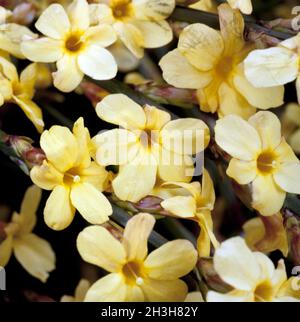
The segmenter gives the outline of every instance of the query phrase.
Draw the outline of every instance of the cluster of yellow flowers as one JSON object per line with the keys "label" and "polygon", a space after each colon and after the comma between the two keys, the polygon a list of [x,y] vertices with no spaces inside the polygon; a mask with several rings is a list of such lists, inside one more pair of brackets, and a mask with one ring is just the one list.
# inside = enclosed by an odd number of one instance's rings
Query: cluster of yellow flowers
{"label": "cluster of yellow flowers", "polygon": [[[60,301],[185,301],[196,297],[198,301],[300,301],[300,288],[295,288],[297,277],[288,278],[283,258],[278,263],[277,269],[266,254],[278,248],[286,258],[289,252],[289,242],[281,213],[287,194],[300,194],[300,162],[296,155],[300,150],[300,107],[296,104],[289,105],[281,120],[276,114],[265,110],[282,106],[284,102],[284,85],[296,79],[298,98],[300,104],[300,34],[282,42],[276,47],[262,49],[244,39],[245,23],[241,13],[252,14],[251,0],[230,0],[216,7],[212,0],[202,0],[192,5],[194,9],[217,11],[220,23],[220,31],[201,23],[190,24],[183,29],[179,36],[177,48],[166,53],[159,62],[165,82],[179,89],[193,89],[201,112],[216,113],[217,120],[213,128],[200,119],[191,117],[173,119],[167,111],[148,104],[141,105],[123,93],[106,95],[96,106],[96,113],[102,121],[118,126],[91,137],[82,117],[75,122],[72,130],[64,126],[55,125],[45,131],[41,109],[33,100],[36,89],[52,85],[63,93],[76,90],[86,76],[97,81],[113,79],[119,71],[131,67],[123,60],[140,61],[146,48],[160,48],[173,40],[173,31],[168,20],[175,7],[175,0],[122,0],[98,1],[91,4],[86,0],[43,2],[35,26],[42,37],[25,27],[10,21],[11,11],[0,8],[0,104],[13,103],[20,107],[40,134],[40,146],[46,158],[30,170],[30,177],[34,185],[27,190],[19,213],[14,213],[10,223],[6,223],[0,245],[0,266],[5,266],[13,254],[28,273],[44,282],[55,268],[55,255],[49,243],[32,233],[37,220],[36,213],[41,197],[42,189],[51,191],[44,208],[44,222],[52,229],[58,231],[70,226],[77,210],[90,225],[82,230],[77,237],[77,250],[84,261],[101,268],[110,273],[92,284],[83,278],[78,286],[74,297],[64,295]],[[233,237],[224,241],[214,229],[213,216],[216,200],[213,177],[201,163],[202,182],[196,178],[195,154],[202,157],[209,146],[226,158],[226,175],[239,185],[248,187],[251,195],[251,207],[260,215],[243,224],[244,237]],[[185,239],[169,241],[148,254],[148,240],[155,224],[154,215],[141,211],[129,219],[119,240],[103,226],[113,213],[112,199],[133,205],[150,196],[158,198],[161,215],[194,221],[199,231],[196,245]],[[198,259],[211,257],[216,274],[232,289],[227,293],[220,293],[212,289],[205,294],[189,294],[188,286],[181,278],[197,268]],[[31,62],[19,75],[13,57],[27,60]],[[277,222],[276,237],[264,224],[265,217]]]}

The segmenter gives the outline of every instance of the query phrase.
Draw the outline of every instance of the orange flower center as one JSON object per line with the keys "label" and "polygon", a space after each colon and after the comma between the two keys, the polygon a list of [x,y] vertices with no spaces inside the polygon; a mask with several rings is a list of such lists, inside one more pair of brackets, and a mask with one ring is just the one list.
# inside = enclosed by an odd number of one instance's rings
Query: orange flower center
{"label": "orange flower center", "polygon": [[257,286],[254,292],[255,301],[260,302],[268,302],[272,301],[273,297],[273,288],[269,281],[265,281],[263,282]]}
{"label": "orange flower center", "polygon": [[69,186],[70,186],[75,183],[77,183],[81,181],[81,177],[80,177],[78,169],[74,168],[71,168],[71,169],[64,173],[63,183]]}
{"label": "orange flower center", "polygon": [[125,279],[125,281],[127,284],[134,285],[139,285],[143,284],[143,279],[145,276],[142,263],[135,261],[129,261],[131,262],[127,262],[122,268],[122,274]]}
{"label": "orange flower center", "polygon": [[276,168],[277,165],[276,156],[273,151],[264,151],[258,156],[257,161],[257,168],[262,174],[267,175],[273,173],[273,172]]}
{"label": "orange flower center", "polygon": [[118,20],[125,20],[133,16],[133,8],[131,2],[131,0],[118,0],[113,2],[111,6],[111,7],[114,18]]}
{"label": "orange flower center", "polygon": [[232,57],[225,57],[227,56],[223,57],[222,58],[218,63],[216,67],[216,71],[218,76],[223,80],[229,79],[228,78],[233,69],[234,62]]}
{"label": "orange flower center", "polygon": [[81,35],[78,33],[72,33],[66,38],[65,43],[65,47],[67,51],[71,53],[75,53],[79,52],[82,48],[83,47],[83,43],[81,39]]}

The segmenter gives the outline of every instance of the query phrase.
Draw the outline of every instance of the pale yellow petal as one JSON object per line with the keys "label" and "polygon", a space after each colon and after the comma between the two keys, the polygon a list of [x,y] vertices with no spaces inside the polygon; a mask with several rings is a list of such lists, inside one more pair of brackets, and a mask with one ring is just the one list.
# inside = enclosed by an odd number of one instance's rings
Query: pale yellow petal
{"label": "pale yellow petal", "polygon": [[156,130],[161,130],[161,128],[171,120],[171,117],[169,113],[153,106],[147,105],[145,105],[144,110],[146,116],[147,124],[146,122],[146,127],[147,129]]}
{"label": "pale yellow petal", "polygon": [[126,47],[138,58],[142,58],[144,54],[144,41],[142,33],[138,28],[133,25],[134,24],[120,22],[116,22],[114,25],[114,29],[115,29],[119,37]]}
{"label": "pale yellow petal", "polygon": [[19,76],[18,78],[18,73],[16,68],[15,65],[8,60],[3,57],[0,56],[0,61],[1,71],[4,75],[7,78],[11,81],[14,82],[18,82]]}
{"label": "pale yellow petal", "polygon": [[160,137],[163,147],[168,150],[173,151],[179,154],[192,155],[202,151],[206,148],[209,143],[210,139],[210,134],[208,126],[201,120],[192,118],[185,118],[183,119],[179,119],[168,122],[163,128],[160,133]]}
{"label": "pale yellow petal", "polygon": [[52,4],[42,13],[35,25],[38,30],[45,35],[51,38],[58,39],[62,39],[65,35],[70,29],[70,22],[68,17],[63,7],[59,4]]}
{"label": "pale yellow petal", "polygon": [[192,292],[188,293],[184,302],[204,302],[203,296],[202,296],[201,292],[197,291]]}
{"label": "pale yellow petal", "polygon": [[230,5],[233,9],[237,9],[241,10],[242,13],[249,15],[251,14],[253,9],[252,5],[251,0],[227,0]]}
{"label": "pale yellow petal", "polygon": [[189,62],[180,52],[177,48],[174,50],[169,52],[160,60],[159,65],[163,72],[163,77],[166,82],[176,87],[181,88],[196,89],[204,87],[209,84],[212,78],[210,74],[203,72],[199,71],[193,66]]}
{"label": "pale yellow petal", "polygon": [[38,69],[38,64],[34,63],[31,63],[21,72],[20,77],[20,85],[22,89],[22,94],[19,94],[20,97],[34,98],[33,97],[35,93],[35,86],[38,75],[39,70]]}
{"label": "pale yellow petal", "polygon": [[252,292],[242,291],[237,291],[235,290],[224,294],[213,291],[209,291],[207,294],[206,301],[209,302],[254,302],[254,296]]}
{"label": "pale yellow petal", "polygon": [[141,287],[145,295],[145,300],[149,302],[183,302],[188,292],[188,288],[186,284],[182,280],[178,279],[172,280],[165,280],[147,279]]}
{"label": "pale yellow petal", "polygon": [[159,21],[148,21],[138,20],[133,22],[134,26],[136,26],[141,33],[143,38],[143,47],[148,48],[156,48],[161,47],[171,42],[173,38],[173,33],[171,28],[167,21],[163,20]]}
{"label": "pale yellow petal", "polygon": [[136,103],[124,94],[112,94],[107,96],[97,105],[96,110],[98,116],[105,121],[117,125],[119,125],[125,128],[139,129],[143,129],[145,125],[146,121],[145,114],[141,106]]}
{"label": "pale yellow petal", "polygon": [[118,198],[122,200],[127,200],[132,202],[136,202],[150,193],[155,185],[157,172],[157,165],[156,161],[152,155],[146,151],[140,150],[136,157],[128,164],[120,166],[119,172],[117,176],[112,183],[114,191]]}
{"label": "pale yellow petal", "polygon": [[24,56],[32,61],[37,62],[49,63],[58,61],[62,57],[63,53],[63,43],[59,40],[44,37],[42,38],[36,39],[23,41],[21,45],[21,49]]}
{"label": "pale yellow petal", "polygon": [[101,224],[109,220],[109,217],[112,213],[112,208],[110,203],[106,197],[97,189],[89,183],[80,183],[72,185],[70,197],[72,204],[87,221],[92,224]]}
{"label": "pale yellow petal", "polygon": [[144,0],[140,1],[135,1],[134,3],[134,7],[136,10],[136,17],[140,20],[161,21],[159,20],[166,19],[172,13],[175,7],[175,1],[173,0]]}
{"label": "pale yellow petal", "polygon": [[79,171],[78,175],[80,176],[81,182],[85,182],[89,183],[99,190],[100,191],[104,191],[106,188],[107,181],[108,177],[108,173],[105,168],[105,167],[99,165],[95,162],[93,161],[88,168],[84,168]]}
{"label": "pale yellow petal", "polygon": [[33,182],[34,183],[41,188],[46,190],[50,190],[54,189],[55,186],[62,184],[63,180],[63,175],[50,163],[45,160],[44,160],[41,166],[34,166],[31,171],[30,173],[30,177]]}
{"label": "pale yellow petal", "polygon": [[19,262],[28,273],[45,283],[49,277],[49,273],[55,269],[55,254],[52,249],[50,244],[46,240],[42,239],[37,236],[33,234],[28,234],[18,238],[16,238],[13,243],[14,251],[15,256]]}
{"label": "pale yellow petal", "polygon": [[152,252],[147,258],[144,263],[145,267],[148,272],[148,277],[159,280],[174,280],[188,274],[192,270],[196,264],[197,260],[197,253],[192,243],[186,240],[182,240],[178,239],[170,242],[168,242]]}
{"label": "pale yellow petal", "polygon": [[57,61],[57,70],[54,74],[53,72],[54,86],[63,92],[70,92],[76,89],[79,85],[84,77],[84,73],[80,69],[77,62],[77,55],[64,55],[61,59]]}
{"label": "pale yellow petal", "polygon": [[13,249],[13,236],[9,235],[7,238],[0,243],[0,265],[1,267],[5,267],[10,259]]}
{"label": "pale yellow petal", "polygon": [[125,261],[126,254],[124,248],[121,243],[108,232],[105,228],[98,226],[89,226],[79,233],[77,240],[77,248],[83,260],[87,262],[98,266],[110,272],[118,272],[121,268]]}
{"label": "pale yellow petal", "polygon": [[144,294],[142,290],[139,286],[131,285],[127,285],[126,295],[125,300],[125,302],[144,302],[145,298]]}
{"label": "pale yellow petal", "polygon": [[300,163],[299,161],[297,162],[287,163],[283,163],[279,168],[274,175],[274,179],[275,181],[281,189],[287,192],[291,193],[300,194]]}
{"label": "pale yellow petal", "polygon": [[283,283],[277,295],[279,298],[288,296],[299,300],[300,298],[300,281],[299,277],[292,277]]}
{"label": "pale yellow petal", "polygon": [[282,136],[281,133],[281,124],[277,116],[273,113],[265,111],[261,111],[249,118],[248,122],[256,129],[260,136],[263,150],[274,149],[281,143]]}
{"label": "pale yellow petal", "polygon": [[216,251],[214,257],[214,267],[217,272],[222,279],[227,283],[237,289],[245,291],[251,291],[257,284],[258,279],[259,281],[260,268],[256,260],[254,255],[247,246],[245,242],[242,238],[238,237],[234,237],[224,241],[221,245]]}
{"label": "pale yellow petal", "polygon": [[215,127],[215,137],[216,141],[219,146],[233,157],[239,159],[246,161],[253,160],[257,152],[261,150],[261,141],[257,131],[247,122],[240,117],[233,115],[229,115],[221,119],[218,120]]}
{"label": "pale yellow petal", "polygon": [[48,130],[44,131],[42,135],[41,134],[40,144],[47,157],[47,160],[51,162],[59,171],[63,172],[71,168],[75,163],[77,159],[78,155],[78,145],[76,140],[74,136],[70,130],[66,127],[54,125]]}
{"label": "pale yellow petal", "polygon": [[242,185],[248,184],[253,181],[256,177],[257,173],[257,168],[256,161],[245,161],[232,158],[229,163],[228,167],[226,171],[226,174],[237,182]]}
{"label": "pale yellow petal", "polygon": [[273,215],[280,211],[283,205],[286,196],[286,192],[279,187],[274,180],[272,175],[268,175],[264,176],[260,175],[255,178],[252,184],[252,206],[262,214],[262,215],[267,216]]}
{"label": "pale yellow petal", "polygon": [[289,142],[292,148],[295,152],[295,153],[300,154],[300,129],[296,130],[289,138]]}
{"label": "pale yellow petal", "polygon": [[30,99],[27,98],[23,96],[24,97],[18,96],[13,96],[13,99],[17,105],[21,108],[30,121],[31,121],[39,133],[43,132],[44,126],[42,112],[39,106]]}
{"label": "pale yellow petal", "polygon": [[46,224],[51,228],[55,230],[62,230],[68,227],[71,223],[74,217],[75,213],[75,208],[71,205],[70,200],[70,189],[64,186],[60,185],[54,188],[49,197],[46,203],[44,210],[44,219]]}
{"label": "pale yellow petal", "polygon": [[214,68],[214,66],[218,61],[224,49],[224,43],[220,33],[214,29],[211,28],[203,24],[197,23],[190,25],[183,30],[180,35],[178,45],[178,49],[188,60],[193,66],[201,71],[208,71]]}
{"label": "pale yellow petal", "polygon": [[140,213],[140,214],[133,216],[127,223],[124,231],[123,238],[122,242],[126,252],[127,260],[130,261],[135,260],[140,261],[144,260],[148,253],[148,249],[147,245],[149,236],[155,224],[155,220],[153,216],[149,214],[145,213]]}
{"label": "pale yellow petal", "polygon": [[90,45],[94,44],[98,46],[105,47],[112,45],[117,39],[116,33],[115,32],[112,26],[105,24],[101,24],[103,25],[99,25],[92,27],[91,27],[85,32],[84,37],[85,44]]}
{"label": "pale yellow petal", "polygon": [[281,142],[276,148],[274,151],[277,157],[277,161],[280,163],[295,163],[299,162],[299,159],[298,159],[290,145],[288,144],[284,138],[283,139],[282,137]]}
{"label": "pale yellow petal", "polygon": [[89,28],[90,22],[89,15],[90,17],[89,6],[87,0],[74,0],[69,6],[67,10],[68,16],[73,30],[85,30]]}
{"label": "pale yellow petal", "polygon": [[120,274],[112,273],[102,278],[92,285],[88,291],[85,298],[84,302],[124,302],[126,299],[127,287],[121,275]]}
{"label": "pale yellow petal", "polygon": [[106,49],[99,45],[95,44],[91,44],[79,55],[78,60],[78,65],[81,71],[88,76],[96,80],[104,80],[111,79],[115,77],[117,73],[117,65],[114,58],[110,52]]}
{"label": "pale yellow petal", "polygon": [[266,87],[262,88],[254,87],[247,79],[244,74],[244,69],[245,68],[241,67],[236,70],[239,70],[234,77],[233,80],[235,87],[251,105],[260,109],[267,109],[277,107],[284,103],[284,86],[275,86],[266,88]]}
{"label": "pale yellow petal", "polygon": [[215,197],[214,184],[210,176],[208,171],[204,168],[203,167],[202,180],[202,187],[201,196],[198,200],[200,199],[201,202],[204,203],[206,208],[210,210],[213,210],[214,205],[216,197],[215,199]]}
{"label": "pale yellow petal", "polygon": [[196,203],[194,198],[189,196],[176,196],[171,198],[167,199],[162,202],[161,201],[161,205],[164,209],[181,218],[191,218],[195,216],[196,210]]}
{"label": "pale yellow petal", "polygon": [[253,86],[258,87],[270,87],[274,86],[283,85],[292,81],[295,80],[298,74],[299,63],[297,54],[293,53],[293,51],[286,49],[282,47],[271,47],[271,48],[252,51],[244,61],[245,69],[245,74],[247,78]]}

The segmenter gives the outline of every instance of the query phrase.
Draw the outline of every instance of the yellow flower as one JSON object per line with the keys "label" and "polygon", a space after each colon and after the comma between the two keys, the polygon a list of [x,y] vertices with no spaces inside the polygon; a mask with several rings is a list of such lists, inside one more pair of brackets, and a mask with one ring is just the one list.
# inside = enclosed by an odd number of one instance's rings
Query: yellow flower
{"label": "yellow flower", "polygon": [[201,0],[197,2],[192,4],[193,5],[189,5],[190,8],[198,10],[210,12],[215,13],[217,13],[217,6],[214,0]]}
{"label": "yellow flower", "polygon": [[123,128],[110,130],[96,136],[93,141],[98,148],[96,158],[97,162],[102,165],[120,165],[118,176],[111,182],[115,193],[119,199],[136,202],[150,193],[158,177],[164,181],[190,181],[194,168],[191,156],[203,150],[209,143],[209,129],[203,121],[191,118],[171,120],[169,114],[152,106],[147,105],[143,108],[125,95],[121,94],[113,94],[105,97],[97,106],[96,111],[99,117],[107,122],[121,126]]}
{"label": "yellow flower", "polygon": [[300,33],[296,36],[288,39],[282,42],[276,47],[265,49],[255,50],[248,55],[244,62],[245,68],[245,74],[247,78],[254,86],[262,88],[271,88],[291,82],[297,79],[296,86],[298,98],[298,102],[300,103]]}
{"label": "yellow flower", "polygon": [[243,13],[249,15],[251,14],[253,9],[252,6],[251,0],[226,0],[233,9],[238,9]]}
{"label": "yellow flower", "polygon": [[212,242],[216,249],[218,246],[218,242],[215,237],[213,231],[213,224],[211,216],[211,212],[213,209],[215,201],[215,195],[213,183],[206,169],[203,170],[202,184],[202,188],[199,182],[186,183],[176,182],[168,182],[163,185],[173,185],[176,187],[182,187],[189,195],[178,195],[164,200],[161,204],[162,207],[176,216],[182,218],[195,220],[199,225],[201,230],[197,242],[197,248],[200,257],[206,257],[210,256],[210,243]]}
{"label": "yellow flower", "polygon": [[292,277],[288,281],[284,261],[280,260],[276,270],[274,265],[268,257],[262,253],[258,252],[251,252],[242,238],[238,237],[234,237],[229,239],[222,243],[220,247],[216,250],[214,257],[214,268],[219,275],[227,284],[231,285],[234,289],[228,293],[223,294],[212,291],[207,292],[207,302],[279,302],[283,301],[288,302],[292,301],[295,302],[300,302],[300,292],[293,291],[291,283]]}
{"label": "yellow flower", "polygon": [[263,215],[273,215],[279,212],[284,202],[286,196],[286,192],[300,194],[300,162],[281,134],[281,125],[279,120],[276,115],[270,112],[262,111],[249,118],[248,122],[239,117],[234,115],[230,115],[218,121],[215,128],[215,138],[218,145],[232,157],[227,170],[227,175],[242,185],[252,183],[252,206]]}
{"label": "yellow flower", "polygon": [[173,36],[171,28],[166,20],[174,10],[175,4],[174,0],[117,0],[101,1],[106,4],[107,2],[109,7],[105,4],[98,4],[91,5],[91,16],[94,23],[101,22],[109,22],[117,33],[119,38],[130,51],[138,58],[142,58],[144,54],[144,48],[156,48],[164,46],[172,40]]}
{"label": "yellow flower", "polygon": [[8,262],[13,252],[16,258],[25,270],[34,277],[44,282],[48,279],[49,273],[55,269],[55,255],[49,243],[32,233],[32,231],[36,224],[36,213],[41,197],[41,191],[37,186],[32,186],[27,189],[21,205],[20,213],[14,212],[12,217],[12,221],[5,227],[6,238],[0,245],[0,266],[4,267]]}
{"label": "yellow flower", "polygon": [[85,279],[81,279],[75,290],[75,295],[73,296],[64,295],[61,299],[61,302],[83,302],[87,292],[89,289],[91,285],[89,281]]}
{"label": "yellow flower", "polygon": [[140,301],[183,301],[187,294],[187,285],[179,278],[189,273],[195,266],[197,259],[197,253],[191,243],[186,240],[176,240],[168,242],[148,255],[147,242],[156,220],[150,215],[144,213],[135,216],[129,220],[125,228],[122,242],[120,242],[111,235],[105,228],[98,226],[91,226],[84,229],[79,235],[77,241],[77,247],[80,254],[85,261],[98,266],[104,269],[110,273],[93,284],[86,294],[85,301],[109,302]]}
{"label": "yellow flower", "polygon": [[289,249],[287,234],[284,227],[282,215],[279,213],[273,216],[265,217],[256,217],[249,220],[243,225],[243,229],[245,233],[245,239],[248,246],[253,250],[259,251],[264,253],[268,253],[278,249],[280,250],[285,257],[287,257]]}
{"label": "yellow flower", "polygon": [[287,106],[282,118],[282,127],[283,133],[287,141],[295,152],[295,153],[300,154],[300,105],[299,105],[295,103],[291,103],[287,105]]}
{"label": "yellow flower", "polygon": [[30,120],[34,125],[39,132],[43,132],[44,124],[41,110],[32,100],[35,91],[34,88],[36,81],[38,72],[36,64],[31,64],[26,67],[23,71],[19,77],[16,67],[10,62],[4,58],[0,56],[0,105],[2,105],[6,102],[11,102],[17,104],[23,111]]}
{"label": "yellow flower", "polygon": [[52,190],[45,207],[44,212],[45,223],[54,230],[61,230],[69,226],[73,219],[76,208],[83,217],[89,222],[93,224],[100,224],[108,220],[108,216],[112,214],[112,208],[109,202],[102,193],[105,188],[107,176],[106,170],[91,160],[89,149],[90,139],[89,132],[84,126],[83,119],[79,117],[73,128],[73,134],[67,127],[57,126],[51,127],[49,131],[44,131],[41,136],[40,144],[45,153],[47,158],[41,166],[36,166],[31,170],[30,175],[33,182],[40,187],[46,190]]}
{"label": "yellow flower", "polygon": [[269,88],[257,88],[251,85],[245,76],[244,71],[243,61],[247,55],[252,49],[254,45],[245,43],[243,36],[244,28],[244,23],[242,15],[237,10],[233,10],[226,4],[218,6],[221,32],[217,31],[203,24],[198,23],[190,25],[183,30],[179,37],[178,48],[168,53],[161,59],[160,64],[163,71],[163,77],[168,83],[176,87],[183,88],[197,89],[197,93],[200,109],[205,112],[218,112],[219,118],[229,114],[237,114],[245,118],[247,118],[255,113],[255,108],[266,109],[279,106],[283,103],[284,86],[280,86]]}
{"label": "yellow flower", "polygon": [[21,48],[24,55],[29,59],[35,62],[43,62],[45,63],[56,62],[57,68],[57,72],[53,73],[55,87],[64,92],[69,92],[75,89],[81,82],[85,74],[96,80],[103,80],[115,77],[117,70],[117,66],[113,57],[105,47],[111,45],[116,39],[116,34],[111,26],[104,24],[96,26],[90,26],[89,11],[89,6],[86,0],[74,0],[67,11],[59,4],[52,4],[44,11],[38,20],[35,25],[38,30],[46,36],[38,39],[30,39],[21,43]]}

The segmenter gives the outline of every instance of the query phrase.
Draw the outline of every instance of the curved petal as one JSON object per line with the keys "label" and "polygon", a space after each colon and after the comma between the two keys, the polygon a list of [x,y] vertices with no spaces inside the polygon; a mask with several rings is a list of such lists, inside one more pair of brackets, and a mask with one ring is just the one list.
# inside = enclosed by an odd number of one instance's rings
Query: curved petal
{"label": "curved petal", "polygon": [[57,61],[57,70],[54,74],[53,72],[54,86],[63,92],[70,92],[74,90],[78,87],[82,80],[84,76],[83,72],[80,69],[77,62],[77,55],[64,55],[61,59]]}
{"label": "curved petal", "polygon": [[31,179],[35,184],[43,189],[48,190],[53,190],[55,186],[59,185],[63,183],[63,175],[59,172],[56,169],[56,168],[45,160],[44,160],[41,166],[34,166],[30,172],[30,177]]}
{"label": "curved petal", "polygon": [[121,268],[124,263],[126,258],[126,254],[124,248],[121,243],[108,232],[105,228],[98,226],[89,226],[79,233],[77,240],[77,248],[83,260],[87,262],[98,266],[110,272],[118,272]]}
{"label": "curved petal", "polygon": [[74,136],[70,130],[66,127],[54,125],[48,130],[44,131],[41,136],[40,143],[41,147],[47,156],[47,160],[51,162],[59,171],[64,172],[72,167],[75,163],[77,159],[78,155],[78,147],[77,142]]}
{"label": "curved petal", "polygon": [[281,189],[275,182],[272,175],[264,176],[258,175],[252,184],[252,206],[262,214],[262,215],[267,216],[273,215],[279,212],[283,205],[286,196],[286,192]]}
{"label": "curved petal", "polygon": [[210,210],[214,210],[213,209],[215,202],[216,197],[215,196],[214,184],[212,180],[208,171],[204,168],[203,167],[202,180],[202,188],[201,195],[200,199],[198,196],[198,202],[205,204],[205,207]]}
{"label": "curved petal", "polygon": [[247,246],[245,242],[242,238],[238,237],[233,237],[223,242],[220,247],[216,251],[214,257],[214,265],[215,269],[219,275],[224,281],[238,290],[251,291],[257,284],[259,280],[260,274],[260,267],[256,260],[254,255]]}
{"label": "curved petal", "polygon": [[89,183],[80,183],[72,185],[70,195],[72,204],[87,221],[92,224],[101,224],[109,220],[109,217],[112,213],[112,208],[110,203],[106,197],[97,189]]}
{"label": "curved petal", "polygon": [[261,88],[255,87],[246,79],[243,68],[238,68],[239,72],[234,76],[233,80],[235,87],[243,96],[249,103],[255,107],[262,109],[267,109],[277,107],[284,103],[283,97],[284,99],[284,86],[275,86],[266,88]]}
{"label": "curved petal", "polygon": [[173,32],[170,26],[167,21],[163,20],[159,21],[147,21],[140,20],[132,22],[134,23],[132,24],[137,27],[140,32],[142,33],[143,39],[143,47],[146,48],[156,48],[161,47],[171,42],[173,38]]}
{"label": "curved petal", "polygon": [[198,70],[193,66],[189,62],[186,57],[183,56],[178,49],[169,52],[160,60],[159,65],[163,72],[163,77],[166,82],[176,87],[180,88],[197,89],[202,88],[208,85],[212,79],[211,75],[208,73],[202,72]]}
{"label": "curved petal", "polygon": [[299,160],[295,154],[293,150],[283,137],[281,140],[281,143],[276,147],[275,151],[274,151],[277,156],[277,161],[282,164],[283,163],[295,163],[299,162]]}
{"label": "curved petal", "polygon": [[300,194],[300,162],[298,161],[299,162],[285,163],[281,165],[276,173],[274,173],[274,179],[280,188],[287,192],[291,193]]}
{"label": "curved petal", "polygon": [[171,121],[171,117],[169,113],[153,106],[147,105],[145,105],[144,110],[146,117],[147,122],[146,127],[147,129],[156,130],[162,130],[160,129],[166,124]]}
{"label": "curved petal", "polygon": [[127,200],[132,202],[136,202],[151,192],[154,186],[156,181],[157,169],[157,165],[156,161],[153,156],[149,153],[140,149],[140,150],[135,159],[133,159],[131,163],[121,166],[118,173],[117,177],[113,180],[112,184],[114,191],[118,198],[122,200]]}
{"label": "curved petal", "polygon": [[12,63],[8,60],[3,57],[0,56],[1,73],[3,73],[6,78],[13,82],[18,82],[19,79],[17,70],[14,64]]}
{"label": "curved petal", "polygon": [[98,147],[96,157],[97,162],[103,166],[112,165],[120,165],[125,164],[129,162],[134,158],[137,152],[138,146],[136,143],[139,138],[132,132],[128,131],[124,129],[113,129],[102,133],[93,138],[93,143]]}
{"label": "curved petal", "polygon": [[210,140],[210,132],[208,126],[201,120],[193,118],[186,118],[182,119],[179,119],[168,122],[163,128],[160,133],[160,138],[163,146],[167,149],[175,152],[179,154],[192,155],[202,151],[206,148]]}
{"label": "curved petal", "polygon": [[261,139],[262,145],[262,149],[265,150],[271,149],[272,150],[276,148],[281,142],[282,137],[281,132],[281,124],[277,116],[273,113],[265,111],[261,111],[249,118],[248,122],[255,128],[259,135]]}
{"label": "curved petal", "polygon": [[71,4],[69,6],[67,10],[68,16],[73,30],[85,30],[89,28],[90,22],[89,5],[87,1],[85,0],[73,0]]}
{"label": "curved petal", "polygon": [[138,28],[131,24],[129,23],[117,22],[113,24],[116,31],[119,37],[126,47],[138,58],[142,58],[144,54],[144,41],[143,36],[141,32]]}
{"label": "curved petal", "polygon": [[13,99],[18,106],[22,109],[25,114],[34,125],[38,132],[40,133],[43,131],[44,127],[42,112],[39,106],[37,105],[31,100],[25,97],[23,97],[13,96]]}
{"label": "curved petal", "polygon": [[101,46],[95,44],[91,44],[87,49],[80,54],[78,58],[78,64],[81,71],[85,74],[96,80],[104,80],[111,79],[115,77],[117,73],[117,65],[115,60],[111,53],[106,49]]}
{"label": "curved petal", "polygon": [[207,26],[199,23],[195,23],[190,25],[183,30],[179,36],[178,49],[188,60],[193,66],[201,71],[207,71],[212,70],[217,63],[221,56],[224,49],[224,43],[220,33],[214,29]]}
{"label": "curved petal", "polygon": [[145,300],[149,302],[183,302],[188,292],[188,288],[186,284],[182,280],[178,279],[174,280],[165,280],[147,279],[141,287],[145,295]]}
{"label": "curved petal", "polygon": [[52,249],[50,244],[46,240],[42,239],[37,236],[33,234],[28,234],[15,239],[13,244],[14,246],[14,254],[19,262],[28,273],[45,283],[49,277],[49,273],[55,269],[55,254]]}
{"label": "curved petal", "polygon": [[45,10],[43,12],[36,23],[35,26],[40,32],[47,36],[51,38],[58,39],[62,39],[65,35],[70,29],[70,22],[68,16],[61,4],[52,4]]}
{"label": "curved petal", "polygon": [[112,26],[105,24],[100,25],[94,26],[89,28],[84,35],[84,40],[87,45],[94,45],[102,47],[106,47],[112,45],[117,39],[116,33],[115,32]]}
{"label": "curved petal", "polygon": [[249,161],[254,159],[256,155],[261,149],[261,141],[259,136],[256,130],[247,122],[240,117],[233,115],[229,115],[221,119],[218,120],[215,127],[215,138],[218,145],[229,154],[233,157],[239,159],[246,161]]}
{"label": "curved petal", "polygon": [[292,51],[282,47],[270,47],[272,48],[265,49],[255,50],[250,53],[244,62],[245,70],[245,74],[247,78],[253,86],[261,88],[262,87],[269,87],[283,85],[292,81],[295,80],[298,74],[298,55]]}
{"label": "curved petal", "polygon": [[44,37],[42,38],[24,41],[21,44],[21,49],[24,56],[32,61],[37,62],[50,63],[55,62],[62,58],[63,54],[63,45],[62,41]]}
{"label": "curved petal", "polygon": [[13,250],[13,236],[9,235],[5,240],[0,243],[0,265],[1,267],[5,267],[9,261]]}
{"label": "curved petal", "polygon": [[209,291],[207,294],[206,301],[209,302],[254,302],[254,296],[252,292],[240,291],[232,291],[228,293],[224,294],[213,291]]}
{"label": "curved petal", "polygon": [[191,242],[185,240],[181,240],[180,239],[165,243],[159,248],[153,251],[147,258],[144,263],[145,268],[147,271],[149,277],[154,279],[161,280],[174,280],[188,274],[192,270],[196,264],[197,260],[197,252]]}
{"label": "curved petal", "polygon": [[128,261],[136,260],[139,261],[143,261],[148,253],[148,249],[147,245],[149,236],[155,224],[155,220],[153,216],[149,214],[145,213],[140,213],[140,214],[133,216],[127,223],[123,234],[123,238],[122,242],[126,252],[126,257]]}
{"label": "curved petal", "polygon": [[161,205],[164,209],[181,218],[191,218],[195,216],[196,210],[196,203],[194,198],[189,196],[176,196],[165,200],[161,203]]}
{"label": "curved petal", "polygon": [[126,299],[127,287],[123,280],[122,276],[116,273],[112,273],[102,278],[92,285],[88,291],[85,298],[84,302],[124,302]]}
{"label": "curved petal", "polygon": [[70,189],[64,186],[60,185],[54,188],[49,197],[46,203],[44,210],[44,219],[46,224],[51,228],[55,230],[62,230],[68,227],[71,223],[74,217],[75,213],[75,208],[71,205],[70,200]]}
{"label": "curved petal", "polygon": [[136,17],[140,20],[148,20],[155,21],[165,19],[173,12],[175,5],[175,1],[173,0],[148,0],[136,1],[137,0],[133,1],[134,8],[136,9]]}
{"label": "curved petal", "polygon": [[249,15],[251,14],[253,9],[252,5],[251,0],[228,0],[228,2],[232,8],[237,9],[238,9],[243,13]]}
{"label": "curved petal", "polygon": [[86,182],[92,185],[97,189],[100,191],[104,191],[106,188],[108,177],[108,173],[104,167],[99,165],[95,162],[93,161],[88,168],[84,168],[79,171],[78,175],[80,176],[81,182]]}
{"label": "curved petal", "polygon": [[96,111],[98,116],[105,121],[113,124],[121,126],[125,128],[138,129],[143,129],[146,123],[146,119],[145,114],[141,106],[136,103],[130,98],[123,94],[112,94],[105,97],[102,101],[97,104]]}
{"label": "curved petal", "polygon": [[232,158],[229,163],[228,167],[226,171],[226,174],[237,182],[242,185],[248,184],[253,181],[256,177],[257,173],[257,168],[256,161],[245,161]]}

